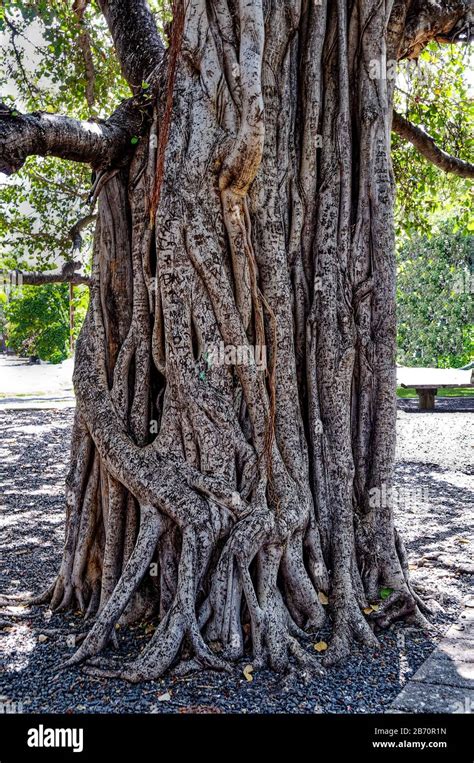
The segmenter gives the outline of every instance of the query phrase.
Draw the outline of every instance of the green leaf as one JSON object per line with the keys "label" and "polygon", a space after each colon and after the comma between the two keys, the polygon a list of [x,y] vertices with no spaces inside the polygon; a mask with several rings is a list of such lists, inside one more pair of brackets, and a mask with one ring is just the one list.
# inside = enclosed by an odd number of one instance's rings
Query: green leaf
{"label": "green leaf", "polygon": [[393,591],[393,589],[386,587],[385,587],[380,590],[380,598],[383,600],[387,599]]}
{"label": "green leaf", "polygon": [[137,136],[133,136],[131,139],[130,143],[134,145],[137,144],[139,142],[139,138]]}

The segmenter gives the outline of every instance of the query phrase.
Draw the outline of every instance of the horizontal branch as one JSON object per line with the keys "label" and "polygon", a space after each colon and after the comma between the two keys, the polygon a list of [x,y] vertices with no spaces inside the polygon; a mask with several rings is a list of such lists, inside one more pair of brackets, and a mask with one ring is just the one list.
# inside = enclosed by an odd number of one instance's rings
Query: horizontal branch
{"label": "horizontal branch", "polygon": [[437,146],[433,138],[421,128],[415,125],[396,112],[394,110],[393,117],[392,130],[409,142],[427,159],[436,166],[445,171],[463,177],[470,178],[474,178],[474,164],[453,156],[449,154]]}
{"label": "horizontal branch", "polygon": [[19,170],[29,155],[52,156],[89,164],[96,170],[124,163],[133,148],[131,141],[132,137],[141,133],[144,125],[143,110],[134,98],[123,102],[109,119],[103,121],[81,120],[44,112],[21,114],[0,102],[0,172],[9,175]]}
{"label": "horizontal branch", "polygon": [[148,79],[163,58],[164,46],[159,34],[152,14],[146,0],[99,0],[100,7],[108,25],[114,44],[117,57],[124,77],[134,90],[141,87],[142,82]]}
{"label": "horizontal branch", "polygon": [[55,272],[18,272],[22,284],[38,286],[54,283],[69,283],[75,285],[84,284],[90,286],[91,282],[91,278],[75,271],[81,266],[81,262],[66,262],[61,271]]}

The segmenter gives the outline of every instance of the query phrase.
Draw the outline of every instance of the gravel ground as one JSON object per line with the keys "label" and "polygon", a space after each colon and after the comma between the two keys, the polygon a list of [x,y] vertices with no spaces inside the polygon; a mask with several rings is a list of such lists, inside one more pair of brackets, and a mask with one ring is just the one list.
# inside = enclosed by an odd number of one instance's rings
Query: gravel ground
{"label": "gravel ground", "polygon": [[[310,678],[300,672],[281,678],[267,671],[258,671],[250,683],[243,676],[244,661],[229,676],[205,672],[186,678],[168,676],[163,680],[135,686],[122,682],[87,677],[79,668],[57,673],[57,666],[72,652],[68,635],[81,629],[80,613],[52,614],[43,608],[7,607],[0,615],[3,667],[0,677],[0,702],[14,701],[22,712],[188,713],[192,712],[345,713],[383,712],[431,652],[444,631],[459,616],[473,580],[472,549],[473,485],[472,446],[474,430],[474,399],[446,399],[437,399],[435,413],[418,413],[416,400],[399,401],[397,481],[397,524],[407,545],[414,584],[435,611],[433,619],[440,633],[433,635],[398,625],[380,637],[380,647],[374,652],[355,647],[350,658],[342,666],[329,670],[323,678]],[[72,410],[0,411],[0,484],[2,488],[2,594],[39,593],[53,578],[59,564],[63,537],[63,481],[66,473]],[[151,635],[141,626],[117,631],[121,656],[133,656]]]}

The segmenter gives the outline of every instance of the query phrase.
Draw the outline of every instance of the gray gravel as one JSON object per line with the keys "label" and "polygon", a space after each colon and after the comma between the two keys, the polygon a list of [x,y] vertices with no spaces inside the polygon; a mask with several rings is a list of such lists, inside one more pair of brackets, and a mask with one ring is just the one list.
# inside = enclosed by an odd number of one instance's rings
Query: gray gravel
{"label": "gray gravel", "polygon": [[[57,665],[72,653],[67,635],[82,629],[80,613],[50,614],[42,608],[8,608],[0,612],[0,632],[4,666],[0,678],[0,702],[15,701],[23,712],[128,712],[184,712],[352,713],[383,712],[431,652],[442,634],[459,615],[463,600],[472,588],[473,492],[472,446],[474,430],[474,399],[442,399],[434,413],[418,413],[416,401],[404,400],[399,402],[397,479],[398,495],[397,523],[407,546],[415,585],[435,610],[434,621],[439,626],[439,636],[399,626],[380,636],[380,647],[374,652],[355,647],[346,663],[327,672],[324,678],[313,679],[300,672],[281,678],[267,671],[258,671],[250,684],[243,676],[244,661],[228,676],[206,671],[185,679],[170,675],[163,680],[135,686],[119,681],[90,678],[77,669],[57,673]],[[0,484],[2,488],[2,559],[0,591],[7,594],[38,593],[52,580],[59,563],[63,538],[63,483],[66,471],[73,410],[0,411]],[[120,657],[132,657],[151,635],[142,626],[118,631]]]}

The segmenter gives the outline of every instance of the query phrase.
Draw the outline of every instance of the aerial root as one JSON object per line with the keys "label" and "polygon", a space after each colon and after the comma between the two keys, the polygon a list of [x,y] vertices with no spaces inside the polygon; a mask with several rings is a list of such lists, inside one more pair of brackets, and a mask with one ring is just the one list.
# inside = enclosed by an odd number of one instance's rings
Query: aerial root
{"label": "aerial root", "polygon": [[154,553],[159,535],[160,525],[158,513],[152,506],[142,506],[140,528],[136,544],[119,581],[107,603],[100,613],[84,642],[72,657],[65,663],[64,667],[77,664],[98,653],[105,647],[112,635],[113,629],[131,598],[135,593],[149,565]]}
{"label": "aerial root", "polygon": [[55,582],[46,589],[36,596],[14,595],[4,595],[0,596],[0,608],[7,606],[16,605],[34,606],[39,605],[49,604],[55,588]]}
{"label": "aerial root", "polygon": [[372,630],[371,624],[367,621],[357,602],[350,580],[345,576],[341,581],[336,581],[333,587],[332,604],[333,634],[323,660],[324,667],[329,667],[336,664],[349,655],[354,639],[363,645],[371,649],[379,648],[379,642]]}
{"label": "aerial root", "polygon": [[419,607],[417,600],[419,598],[414,595],[410,588],[407,587],[401,590],[395,591],[388,596],[375,612],[371,613],[369,619],[380,629],[386,629],[396,621],[403,620],[413,625],[416,625],[425,630],[432,631],[433,627],[425,617]]}
{"label": "aerial root", "polygon": [[323,607],[319,600],[318,594],[306,570],[303,560],[303,542],[302,535],[298,534],[291,538],[283,555],[281,567],[289,610],[297,625],[309,632],[317,632],[323,625],[326,619],[326,615]]}
{"label": "aerial root", "polygon": [[[114,670],[91,664],[86,667],[88,673],[96,676],[117,678],[134,683],[160,678],[174,663],[186,638],[193,651],[195,660],[203,667],[228,671],[231,666],[212,652],[201,635],[196,616],[195,599],[199,584],[208,565],[214,543],[213,530],[208,526],[195,527],[191,525],[183,529],[181,554],[178,569],[178,583],[175,596],[168,611],[159,624],[149,643],[132,663],[119,670]],[[83,660],[94,655],[82,648],[79,658]],[[105,645],[101,642],[95,645],[101,648]]]}
{"label": "aerial root", "polygon": [[291,636],[288,636],[288,645],[291,653],[301,667],[308,670],[313,675],[323,676],[326,672],[325,668],[320,660],[314,655],[305,650],[297,640]]}

